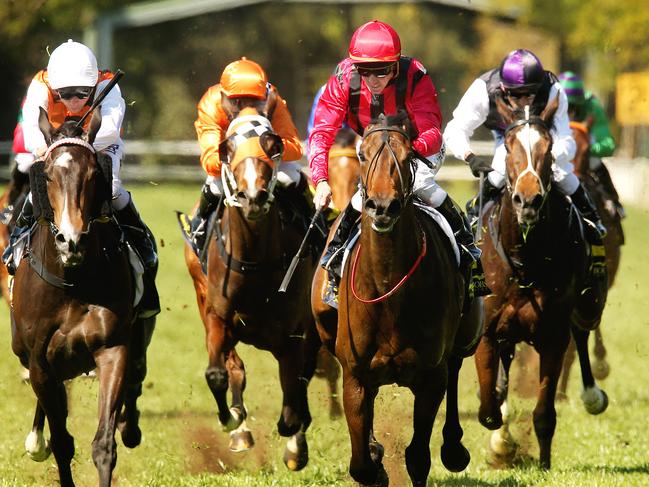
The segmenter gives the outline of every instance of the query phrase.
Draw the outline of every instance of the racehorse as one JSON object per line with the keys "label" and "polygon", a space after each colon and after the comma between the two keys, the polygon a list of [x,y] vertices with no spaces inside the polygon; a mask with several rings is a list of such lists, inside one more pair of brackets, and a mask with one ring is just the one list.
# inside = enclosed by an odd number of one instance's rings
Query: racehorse
{"label": "racehorse", "polygon": [[37,397],[33,428],[25,443],[28,455],[36,461],[44,461],[50,453],[50,446],[43,436],[44,421],[47,417],[51,436],[51,448],[57,462],[61,486],[74,486],[70,465],[74,452],[74,442],[66,427],[68,413],[66,391],[63,382],[98,367],[99,387],[99,423],[92,445],[92,455],[99,474],[99,485],[109,487],[117,457],[115,431],[119,427],[124,445],[135,448],[141,441],[136,402],[146,370],[146,348],[153,330],[154,318],[139,319],[134,310],[135,288],[128,251],[123,241],[121,230],[110,214],[112,171],[99,163],[92,144],[101,124],[99,109],[94,112],[87,133],[76,127],[76,121],[67,121],[57,129],[52,128],[45,111],[41,109],[39,124],[49,148],[42,162],[35,163],[31,170],[32,196],[37,223],[31,228],[26,256],[18,265],[13,285],[12,324],[12,348],[24,367],[29,368],[31,385]]}
{"label": "racehorse", "polygon": [[[495,431],[491,439],[491,449],[502,458],[513,457],[514,444],[508,430],[507,379],[517,343],[523,341],[533,345],[540,357],[539,387],[533,422],[540,449],[540,466],[548,470],[551,465],[551,444],[556,425],[555,395],[565,351],[573,328],[592,329],[598,325],[605,302],[606,289],[583,290],[589,263],[588,250],[580,231],[580,222],[575,210],[565,197],[551,186],[552,156],[550,126],[559,102],[555,98],[539,116],[530,115],[528,106],[525,111],[516,111],[499,98],[496,107],[509,128],[505,131],[507,187],[499,203],[485,209],[481,224],[486,228],[482,244],[482,261],[492,294],[485,299],[484,333],[475,355],[480,387],[479,421],[485,427]],[[595,386],[586,392],[601,412],[607,405],[606,395]],[[497,390],[497,383],[505,383],[505,391]],[[506,378],[498,382],[499,369]]]}
{"label": "racehorse", "polygon": [[[575,172],[582,181],[596,204],[603,223],[607,229],[607,234],[603,240],[606,253],[608,283],[609,290],[614,283],[619,266],[621,255],[621,246],[624,242],[623,231],[619,214],[614,207],[607,206],[606,201],[608,197],[604,192],[590,168],[590,141],[589,124],[571,121],[570,124],[577,149],[573,162],[575,166]],[[603,379],[607,377],[610,371],[609,365],[606,359],[606,352],[600,326],[594,332],[595,341],[593,351],[595,358],[592,367],[592,373],[596,379]],[[575,348],[572,341],[567,351],[562,374],[559,385],[559,395],[565,398],[569,376],[569,372],[575,357]]]}
{"label": "racehorse", "polygon": [[[277,292],[289,262],[298,249],[304,235],[304,229],[290,221],[279,208],[280,198],[275,198],[277,171],[281,159],[282,147],[281,138],[272,131],[269,120],[254,107],[243,108],[231,121],[222,153],[225,207],[219,220],[215,212],[208,229],[207,274],[203,273],[199,260],[188,244],[185,249],[185,259],[196,290],[199,312],[205,326],[208,361],[205,377],[217,404],[220,423],[230,434],[230,450],[246,451],[255,444],[246,422],[247,412],[243,398],[246,381],[244,365],[235,348],[240,341],[272,353],[279,365],[280,382],[283,394],[282,409],[277,426],[280,436],[290,437],[284,452],[284,462],[290,470],[301,470],[308,462],[306,431],[311,421],[307,398],[307,385],[314,372],[317,351],[320,345],[309,306],[309,287],[316,261],[315,255],[309,254],[298,265],[286,294]],[[232,404],[228,408],[227,397],[228,386],[232,392]]]}
{"label": "racehorse", "polygon": [[338,357],[343,369],[343,401],[351,442],[352,453],[349,472],[362,485],[387,485],[388,477],[382,464],[383,448],[373,435],[374,401],[380,386],[393,383],[410,388],[414,396],[414,435],[405,453],[408,473],[414,485],[424,486],[431,466],[429,443],[435,416],[446,391],[447,395],[447,413],[441,457],[446,469],[461,472],[468,464],[471,456],[461,443],[462,431],[458,417],[457,394],[458,373],[463,357],[473,352],[481,330],[481,301],[467,307],[473,312],[462,316],[465,285],[451,241],[413,202],[414,166],[407,115],[402,113],[394,117],[381,117],[366,128],[361,147],[361,189],[363,200],[360,236],[344,266],[339,292],[338,311],[322,302],[322,294],[327,277],[323,268],[316,270],[312,291],[312,307],[322,342]]}

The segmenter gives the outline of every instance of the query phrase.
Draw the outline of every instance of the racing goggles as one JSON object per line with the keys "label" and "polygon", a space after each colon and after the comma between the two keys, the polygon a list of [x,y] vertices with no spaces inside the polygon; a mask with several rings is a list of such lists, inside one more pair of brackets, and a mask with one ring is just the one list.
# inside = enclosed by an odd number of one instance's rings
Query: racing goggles
{"label": "racing goggles", "polygon": [[68,87],[57,90],[59,97],[64,100],[69,100],[75,97],[80,99],[84,99],[89,97],[92,92],[94,88],[92,87],[87,87],[78,86],[74,87]]}
{"label": "racing goggles", "polygon": [[390,63],[390,64],[378,66],[366,66],[356,65],[357,71],[361,77],[367,77],[374,76],[380,79],[385,78],[393,72],[396,63]]}

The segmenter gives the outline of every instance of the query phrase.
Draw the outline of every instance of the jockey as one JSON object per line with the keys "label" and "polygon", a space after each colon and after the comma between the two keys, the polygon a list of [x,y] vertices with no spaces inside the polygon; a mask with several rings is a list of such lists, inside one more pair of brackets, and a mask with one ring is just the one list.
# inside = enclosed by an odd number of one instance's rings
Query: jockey
{"label": "jockey", "polygon": [[[559,105],[554,115],[551,133],[553,138],[552,153],[555,159],[552,168],[552,179],[562,193],[569,195],[583,216],[596,231],[593,239],[597,241],[606,233],[594,204],[574,173],[571,161],[575,156],[576,147],[569,124],[567,99],[564,91],[554,74],[544,69],[539,59],[531,51],[520,49],[511,52],[504,58],[499,68],[488,71],[475,80],[463,96],[453,113],[453,118],[448,124],[444,132],[445,143],[455,156],[471,165],[472,169],[478,165],[469,143],[474,130],[483,124],[492,131],[496,143],[492,166],[493,170],[485,180],[483,191],[484,201],[499,194],[505,183],[505,160],[506,152],[504,141],[506,126],[496,109],[495,97],[500,97],[511,106],[521,108],[530,105],[532,114],[540,114],[550,101],[559,96]],[[476,197],[469,212],[473,218],[477,218]]]}
{"label": "jockey", "polygon": [[[39,128],[38,120],[41,106],[46,110],[50,121],[54,127],[61,126],[67,117],[81,117],[87,112],[95,97],[113,76],[111,72],[98,70],[95,55],[88,47],[80,43],[69,40],[56,48],[52,53],[46,70],[39,71],[33,79],[28,89],[23,109],[23,125],[25,148],[37,157],[42,157],[47,149],[47,144]],[[130,242],[134,245],[146,268],[153,268],[157,263],[155,244],[150,237],[150,232],[141,219],[135,207],[130,193],[123,188],[119,174],[124,145],[120,133],[125,110],[125,103],[117,84],[111,90],[101,104],[102,123],[93,145],[97,151],[97,157],[109,158],[112,164],[112,205],[117,220]],[[33,211],[30,194],[26,201],[16,225],[29,228],[33,220]],[[91,121],[89,116],[86,121],[86,126]]]}
{"label": "jockey", "polygon": [[12,157],[15,164],[12,169],[8,189],[7,205],[0,214],[0,220],[4,225],[9,224],[13,215],[14,207],[16,201],[29,181],[29,169],[35,160],[34,155],[25,148],[23,129],[23,110],[24,100],[23,100],[16,125],[13,132],[12,149]]}
{"label": "jockey", "polygon": [[200,251],[205,243],[207,218],[217,206],[223,194],[219,148],[225,137],[228,126],[244,107],[255,107],[269,119],[275,133],[281,137],[284,149],[282,156],[283,161],[278,169],[278,182],[281,186],[294,189],[302,212],[312,212],[304,196],[308,188],[307,178],[301,172],[299,163],[286,161],[298,161],[302,156],[302,148],[298,133],[284,99],[279,94],[276,87],[267,81],[266,74],[260,65],[244,57],[225,66],[219,83],[208,88],[198,104],[198,115],[195,126],[201,150],[200,162],[208,177],[201,191],[200,204],[190,224],[191,236],[196,251]]}
{"label": "jockey", "polygon": [[[390,25],[375,19],[362,25],[353,34],[349,47],[349,56],[338,64],[317,104],[313,129],[309,138],[309,163],[316,188],[314,203],[317,208],[327,207],[331,198],[331,189],[328,182],[328,154],[337,131],[344,121],[361,136],[368,123],[381,114],[392,115],[401,110],[406,110],[416,135],[412,143],[413,150],[424,158],[428,158],[429,165],[418,160],[413,192],[427,204],[437,209],[449,223],[463,252],[463,265],[469,267],[479,260],[480,253],[462,215],[444,190],[433,180],[443,158],[443,143],[441,131],[441,116],[434,85],[425,68],[418,60],[401,55],[401,46],[398,34]],[[321,265],[337,276],[341,274],[342,252],[337,252],[344,244],[361,211],[361,197],[358,191],[341,216],[338,228],[322,259]],[[329,284],[335,288],[333,277]]]}
{"label": "jockey", "polygon": [[571,120],[588,124],[591,139],[590,152],[590,169],[596,176],[612,199],[620,216],[624,218],[625,212],[620,202],[619,196],[614,186],[609,173],[601,158],[612,156],[616,148],[616,144],[609,127],[609,121],[602,105],[595,95],[584,89],[584,84],[580,76],[569,70],[560,74],[558,78],[566,93],[569,105],[569,112]]}

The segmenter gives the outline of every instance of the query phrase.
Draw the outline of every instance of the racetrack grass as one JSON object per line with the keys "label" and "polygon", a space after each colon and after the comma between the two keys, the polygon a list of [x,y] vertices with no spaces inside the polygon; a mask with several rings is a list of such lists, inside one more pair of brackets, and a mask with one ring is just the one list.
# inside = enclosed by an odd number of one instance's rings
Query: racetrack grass
{"label": "racetrack grass", "polygon": [[[309,391],[314,422],[308,432],[310,463],[302,472],[290,473],[281,461],[285,440],[277,435],[275,427],[281,406],[277,366],[270,355],[242,345],[238,348],[247,368],[248,386],[245,397],[256,445],[249,453],[234,454],[227,451],[228,435],[222,432],[216,416],[216,406],[203,376],[207,361],[203,328],[197,313],[193,287],[185,267],[182,252],[183,243],[172,210],[188,210],[198,196],[199,186],[151,185],[132,187],[136,203],[160,242],[160,269],[158,281],[163,307],[149,351],[149,371],[140,403],[143,444],[131,451],[123,446],[117,433],[118,459],[114,475],[115,486],[267,486],[354,485],[347,472],[350,449],[345,419],[329,420],[325,381],[314,379]],[[569,387],[569,401],[557,404],[558,422],[553,444],[552,471],[546,472],[537,469],[538,448],[531,424],[532,399],[512,395],[513,432],[522,447],[521,461],[515,469],[492,470],[486,450],[490,433],[477,423],[477,383],[473,359],[467,359],[461,373],[460,406],[465,442],[473,457],[467,470],[459,475],[446,472],[439,459],[444,408],[440,409],[431,440],[432,465],[428,485],[476,486],[505,485],[641,486],[649,484],[649,373],[649,307],[646,299],[649,264],[645,249],[649,230],[649,211],[629,207],[625,227],[627,238],[617,283],[609,296],[603,327],[612,375],[601,384],[610,397],[609,409],[600,416],[588,416],[579,400],[580,386],[575,367]],[[34,486],[59,485],[53,455],[41,465],[30,460],[22,447],[32,423],[35,399],[31,388],[19,380],[19,362],[12,352],[8,310],[3,302],[0,311],[5,332],[0,335],[0,486]],[[393,486],[409,485],[403,453],[411,434],[412,397],[408,389],[385,386],[377,398],[375,433],[386,449],[385,464]],[[96,471],[91,456],[91,443],[97,427],[97,382],[78,378],[70,386],[70,414],[68,424],[77,446],[72,471],[78,486],[97,485]],[[470,193],[467,185],[451,187],[451,195],[463,203]]]}

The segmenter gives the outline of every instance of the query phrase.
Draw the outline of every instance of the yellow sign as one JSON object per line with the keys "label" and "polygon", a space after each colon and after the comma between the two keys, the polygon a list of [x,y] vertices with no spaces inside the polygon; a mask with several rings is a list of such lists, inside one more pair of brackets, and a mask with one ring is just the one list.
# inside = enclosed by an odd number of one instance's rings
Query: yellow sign
{"label": "yellow sign", "polygon": [[622,125],[649,125],[649,72],[641,72],[637,73],[626,73],[618,75],[616,82],[616,120]]}

